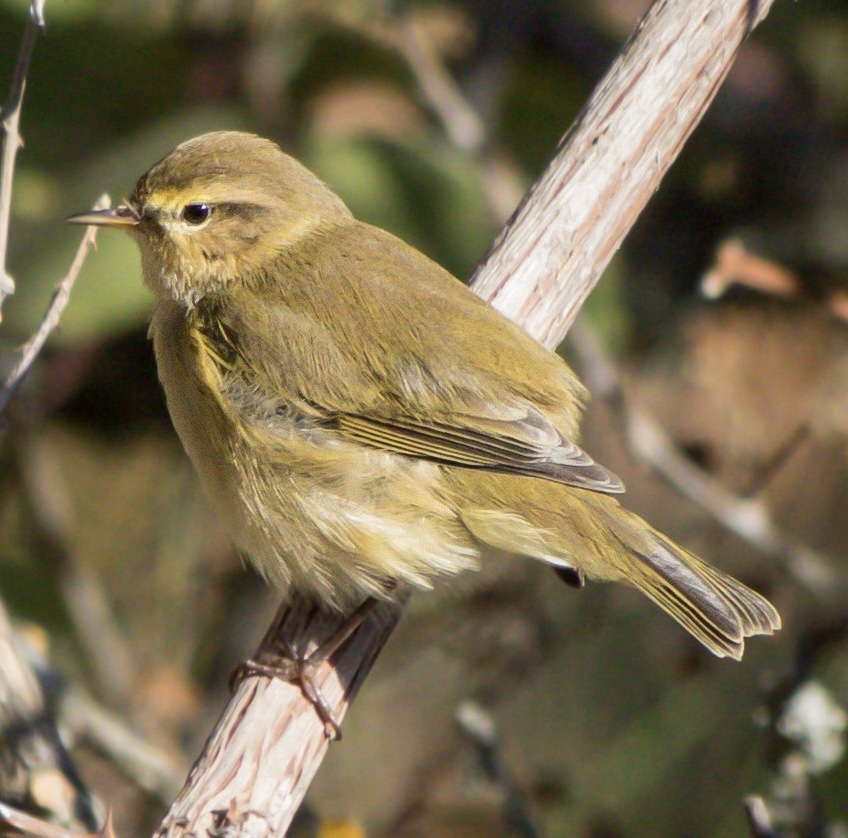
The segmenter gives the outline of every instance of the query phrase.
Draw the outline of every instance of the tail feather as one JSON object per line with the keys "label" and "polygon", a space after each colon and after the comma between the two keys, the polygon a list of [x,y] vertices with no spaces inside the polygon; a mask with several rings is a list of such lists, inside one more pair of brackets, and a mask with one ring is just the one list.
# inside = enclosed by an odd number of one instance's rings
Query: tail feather
{"label": "tail feather", "polygon": [[692,554],[676,546],[654,531],[651,548],[640,556],[639,572],[632,575],[630,581],[717,656],[742,659],[745,638],[756,635],[770,635],[781,628],[780,616],[774,607],[764,598],[737,580],[708,565]]}
{"label": "tail feather", "polygon": [[780,628],[780,617],[771,604],[757,593],[673,543],[637,515],[622,508],[615,498],[605,493],[585,491],[546,481],[456,468],[444,470],[448,496],[454,499],[459,517],[475,542],[483,547],[539,560],[555,567],[570,584],[581,585],[583,580],[628,582],[639,589],[717,656],[741,659],[746,637],[773,633]]}

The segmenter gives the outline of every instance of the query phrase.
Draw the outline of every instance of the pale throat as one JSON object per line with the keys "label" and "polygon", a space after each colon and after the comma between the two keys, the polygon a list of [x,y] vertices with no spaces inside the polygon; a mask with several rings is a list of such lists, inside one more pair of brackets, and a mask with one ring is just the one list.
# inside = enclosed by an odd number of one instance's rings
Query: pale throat
{"label": "pale throat", "polygon": [[160,254],[155,254],[149,245],[141,243],[143,280],[148,287],[159,298],[167,299],[178,303],[188,311],[192,310],[206,295],[220,291],[226,284],[227,268],[232,269],[232,260],[227,258],[216,260],[214,267],[204,259],[200,259],[180,249],[172,248],[171,259],[162,259]]}

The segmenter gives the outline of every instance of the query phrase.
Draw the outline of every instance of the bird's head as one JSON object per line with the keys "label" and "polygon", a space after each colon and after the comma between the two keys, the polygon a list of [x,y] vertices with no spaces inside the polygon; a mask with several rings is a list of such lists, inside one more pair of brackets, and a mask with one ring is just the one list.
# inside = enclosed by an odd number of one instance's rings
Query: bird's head
{"label": "bird's head", "polygon": [[248,282],[262,274],[264,265],[308,235],[349,220],[351,215],[341,200],[313,174],[269,140],[241,132],[213,132],[185,142],[161,160],[139,179],[129,200],[115,208],[81,213],[66,220],[74,223],[125,228],[139,244],[145,281],[158,296],[173,299],[190,308],[206,295],[224,291],[234,282]]}

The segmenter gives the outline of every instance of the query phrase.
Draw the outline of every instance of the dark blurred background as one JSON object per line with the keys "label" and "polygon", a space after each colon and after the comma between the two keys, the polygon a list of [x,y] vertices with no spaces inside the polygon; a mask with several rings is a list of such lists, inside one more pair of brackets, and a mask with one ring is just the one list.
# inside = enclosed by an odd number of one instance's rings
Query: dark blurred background
{"label": "dark blurred background", "polygon": [[[671,536],[771,597],[785,618],[779,637],[752,641],[741,665],[712,658],[647,601],[625,588],[592,585],[573,592],[530,563],[503,563],[416,599],[364,687],[313,788],[299,834],[393,836],[738,836],[748,833],[741,801],[749,793],[765,794],[786,835],[827,834],[848,818],[848,770],[841,755],[848,677],[845,619],[848,362],[844,296],[848,289],[848,2],[779,2],[742,51],[718,97],[585,307],[587,321],[623,373],[627,395],[651,412],[688,456],[739,496],[762,498],[784,534],[833,574],[826,595],[804,567],[738,539],[631,456],[621,433],[621,404],[594,403],[584,425],[587,448],[628,484],[627,503]],[[209,129],[239,128],[270,136],[326,179],[360,217],[393,230],[463,278],[469,277],[515,203],[549,160],[557,143],[647,6],[643,0],[433,0],[429,2],[294,0],[47,0],[47,34],[38,41],[26,94],[14,195],[10,263],[19,291],[4,304],[0,336],[0,373],[37,325],[81,235],[60,222],[107,191],[119,201],[142,172],[179,142]],[[257,644],[278,599],[238,559],[206,505],[168,420],[145,333],[151,301],[141,284],[138,255],[128,237],[105,234],[89,257],[58,331],[10,408],[0,438],[0,589],[16,619],[40,642],[68,690],[82,691],[157,748],[164,765],[159,782],[146,782],[78,724],[72,742],[84,776],[114,811],[119,835],[151,830],[226,699],[227,675]],[[429,47],[480,119],[483,133],[465,145],[450,134],[408,58],[409,31]],[[9,87],[24,24],[25,0],[0,0],[0,99]],[[497,732],[494,744],[474,743],[455,719],[468,700],[487,713]],[[700,294],[701,279],[731,241],[744,256],[718,272],[730,287],[717,301]],[[793,740],[791,712],[806,697]],[[582,358],[566,345],[562,350],[579,371]],[[816,759],[814,730],[829,756]]]}

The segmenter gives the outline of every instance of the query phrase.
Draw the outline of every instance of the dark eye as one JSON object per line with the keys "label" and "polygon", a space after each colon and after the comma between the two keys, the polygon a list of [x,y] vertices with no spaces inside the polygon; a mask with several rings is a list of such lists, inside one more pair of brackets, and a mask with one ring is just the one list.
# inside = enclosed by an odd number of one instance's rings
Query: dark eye
{"label": "dark eye", "polygon": [[207,221],[211,214],[212,208],[207,204],[201,202],[196,204],[187,204],[183,209],[181,215],[182,219],[187,223],[191,225],[199,225]]}

